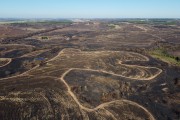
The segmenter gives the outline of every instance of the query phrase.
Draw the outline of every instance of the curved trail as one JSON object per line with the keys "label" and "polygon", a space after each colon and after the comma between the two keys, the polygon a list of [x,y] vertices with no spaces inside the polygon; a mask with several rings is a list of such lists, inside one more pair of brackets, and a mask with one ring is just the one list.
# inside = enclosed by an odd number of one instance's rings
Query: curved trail
{"label": "curved trail", "polygon": [[[153,116],[147,109],[140,105],[132,101],[121,99],[123,100],[116,100],[104,103],[101,104],[94,108],[89,108],[82,105],[76,96],[71,90],[70,86],[68,84],[65,80],[66,79],[64,79],[67,74],[73,70],[82,70],[87,71],[100,72],[113,75],[116,76],[132,79],[137,80],[151,80],[158,76],[160,73],[161,75],[162,70],[158,68],[154,67],[147,67],[135,65],[132,65],[122,64],[122,62],[119,62],[119,64],[134,68],[138,68],[136,67],[143,68],[153,68],[158,69],[158,73],[155,75],[151,77],[147,78],[136,78],[128,77],[121,75],[110,72],[109,72],[102,70],[97,70],[85,68],[70,68],[70,69],[63,73],[60,79],[65,85],[67,87],[67,91],[74,100],[78,105],[80,108],[86,111],[91,112],[95,111],[99,109],[105,109],[106,113],[111,116],[114,120],[117,120],[113,114],[109,111],[104,108],[107,107],[111,104],[120,102],[124,102],[129,104],[132,105],[136,106],[144,110],[148,115],[150,120],[155,120],[155,118]],[[54,59],[51,60],[55,60],[62,52],[63,54],[63,49]],[[144,61],[149,61],[149,60],[146,56],[142,56],[147,60]]]}
{"label": "curved trail", "polygon": [[114,120],[118,120],[111,112],[104,108],[102,108],[106,111],[107,115],[110,115]]}
{"label": "curved trail", "polygon": [[[158,69],[158,73],[155,75],[151,77],[145,78],[136,78],[121,76],[122,77],[129,78],[130,79],[143,80],[151,80],[155,78],[161,74],[163,72],[162,69],[155,67],[148,67],[136,65],[133,65],[123,64],[121,60],[119,63],[119,64],[133,68],[146,68],[150,69],[148,68]],[[117,75],[115,74],[113,75],[119,76],[121,75]]]}
{"label": "curved trail", "polygon": [[[16,78],[16,77],[28,75],[26,76],[30,75],[27,73],[39,67],[39,65],[36,65],[36,66],[25,72],[21,74],[14,76],[3,78],[0,79],[0,80],[4,80],[12,78]],[[61,53],[61,51],[62,53],[64,49],[60,51],[58,55],[47,61],[48,62],[53,60],[57,58]],[[12,59],[11,58],[11,60],[12,60]]]}
{"label": "curved trail", "polygon": [[28,53],[21,56],[19,58],[27,57],[31,57],[40,55],[42,53],[49,51],[51,49],[45,49],[43,50],[39,50]]}
{"label": "curved trail", "polygon": [[4,80],[12,78],[14,78],[22,76],[27,76],[25,75],[29,76],[28,72],[29,72],[39,67],[39,65],[38,65],[34,67],[33,68],[21,74],[14,76],[3,78],[0,79],[0,80]]}
{"label": "curved trail", "polygon": [[[117,76],[130,79],[135,80],[151,80],[155,78],[163,72],[160,68],[154,67],[150,67],[135,65],[130,65],[121,63],[124,61],[118,60],[120,61],[115,64],[120,65],[122,65],[126,67],[136,68],[139,69],[139,71],[142,71],[142,74],[146,74],[143,72],[143,68],[148,69],[157,69],[158,71],[155,75],[151,75],[151,76],[146,78],[144,77],[128,77],[124,75],[118,74],[111,72],[109,72],[105,70],[99,70],[87,68],[70,68],[69,71],[77,69],[75,70],[84,70],[89,71],[100,72],[113,75],[116,76]],[[131,54],[129,54],[129,53],[127,54],[133,58],[135,56],[131,55],[132,54],[136,55],[137,55],[143,58],[145,60],[139,60],[140,61],[149,61],[149,58],[145,56],[138,53],[130,52],[131,53]],[[52,62],[54,60],[58,59],[61,55],[62,54],[63,54],[66,49],[64,49],[60,51],[59,54],[50,60],[46,61],[48,62]],[[99,53],[103,52],[102,53],[106,52],[113,53],[117,53],[120,51],[97,51],[94,53]],[[75,49],[76,51],[81,52],[81,50],[77,49]],[[131,61],[129,60],[124,60],[125,62],[127,61]],[[142,70],[141,70],[138,68],[142,68]],[[52,64],[50,63],[50,65],[54,65]],[[137,60],[135,60],[135,61],[139,61]],[[54,66],[56,66],[55,64]]]}
{"label": "curved trail", "polygon": [[[136,67],[143,68],[155,68],[159,70],[159,72],[155,75],[151,77],[147,78],[136,78],[128,77],[118,74],[117,74],[103,70],[97,70],[86,68],[71,68],[64,72],[60,78],[58,79],[62,81],[67,88],[67,91],[69,94],[81,109],[86,111],[88,112],[92,112],[96,111],[100,109],[104,109],[107,114],[107,115],[111,116],[114,120],[116,120],[119,118],[115,118],[115,116],[109,111],[104,107],[108,107],[110,104],[117,103],[121,103],[123,102],[137,107],[142,109],[146,112],[149,117],[150,120],[155,120],[155,119],[151,113],[145,108],[137,103],[136,103],[132,101],[121,99],[123,100],[115,100],[108,102],[103,103],[94,108],[89,108],[82,105],[76,96],[71,90],[71,88],[68,83],[64,79],[67,74],[73,70],[80,70],[87,71],[100,72],[116,76],[130,79],[137,80],[151,80],[158,76],[160,73],[161,75],[162,70],[158,68],[154,67],[147,67],[135,65],[132,65],[122,64],[120,61],[119,64],[124,65],[129,67],[138,68]],[[14,76],[6,78],[4,78],[0,79],[1,80],[12,78],[13,78],[25,75],[30,75],[27,73],[33,70],[34,70],[40,66],[38,65],[28,71],[25,72],[19,75]],[[58,59],[59,56],[63,53],[65,49],[64,49],[60,51],[58,55],[51,59],[47,61],[47,63],[54,60]],[[142,56],[148,61],[149,60],[146,56]],[[51,65],[53,65],[52,63]],[[54,66],[56,66],[55,64]]]}
{"label": "curved trail", "polygon": [[165,42],[166,40],[161,37],[160,37],[157,35],[155,35],[150,33],[146,33],[148,32],[148,28],[147,30],[146,28],[142,26],[134,25],[134,27],[138,28],[144,31],[147,35],[151,35],[151,36],[156,38],[160,40],[161,41]]}
{"label": "curved trail", "polygon": [[134,25],[134,27],[138,28],[144,31],[145,32],[147,32],[149,30],[145,28],[145,27],[137,25]]}
{"label": "curved trail", "polygon": [[12,61],[12,59],[10,58],[0,58],[0,60],[5,59],[3,60],[7,60],[9,61],[5,64],[1,66],[0,67],[0,68],[5,66],[11,63]]}
{"label": "curved trail", "polygon": [[56,59],[63,53],[65,49],[63,49],[57,54],[59,55],[57,55],[51,59],[47,61],[47,63]]}
{"label": "curved trail", "polygon": [[71,68],[65,72],[62,76],[64,79],[64,75],[65,77],[70,71],[75,70],[89,71],[95,72],[99,72],[112,75],[119,77],[121,77],[134,80],[151,80],[158,76],[160,74],[161,74],[162,70],[160,68],[161,71],[159,72],[157,72],[159,73],[151,77],[147,78],[136,78],[128,77],[118,74],[117,74],[110,72],[102,70],[86,69],[80,68]]}
{"label": "curved trail", "polygon": [[[108,105],[109,105],[116,102],[124,102],[138,107],[142,109],[149,115],[150,119],[151,120],[155,120],[155,118],[153,116],[147,109],[140,105],[134,102],[127,100],[122,99],[124,100],[116,100],[108,102],[101,104],[100,105],[96,107],[91,109],[92,108],[88,108],[82,105],[79,101],[76,96],[71,90],[70,86],[68,84],[65,80],[64,77],[73,69],[70,69],[68,70],[62,75],[60,79],[61,79],[61,80],[66,86],[68,90],[68,92],[71,96],[81,109],[85,110],[89,112],[92,112],[102,108],[108,107]],[[112,114],[111,115],[112,117]]]}

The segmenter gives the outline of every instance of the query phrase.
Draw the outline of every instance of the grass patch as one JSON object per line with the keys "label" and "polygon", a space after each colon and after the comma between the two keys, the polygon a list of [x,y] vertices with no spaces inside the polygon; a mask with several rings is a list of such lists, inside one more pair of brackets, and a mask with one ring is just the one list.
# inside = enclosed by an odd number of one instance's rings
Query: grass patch
{"label": "grass patch", "polygon": [[72,21],[68,20],[58,20],[56,21],[57,20],[52,21],[54,20],[49,21],[51,20],[39,21],[34,21],[36,20],[32,21],[34,20],[30,21],[18,22],[10,22],[11,25],[67,25],[72,24]]}
{"label": "grass patch", "polygon": [[142,21],[138,20],[140,21],[137,20],[135,21],[131,21],[128,23],[139,24],[150,24],[150,22],[148,21]]}
{"label": "grass patch", "polygon": [[72,22],[68,20],[64,20],[62,21],[46,21],[38,22],[36,23],[43,24],[52,24],[59,25],[68,24],[72,24]]}
{"label": "grass patch", "polygon": [[17,23],[22,24],[20,23],[25,23],[27,21],[0,21],[0,24],[13,24]]}
{"label": "grass patch", "polygon": [[177,25],[178,23],[178,21],[174,19],[147,19],[149,20],[145,19],[143,20],[133,19],[135,20],[131,20],[127,21],[130,23],[137,24],[145,24],[158,25]]}
{"label": "grass patch", "polygon": [[48,40],[50,38],[46,36],[42,36],[41,39],[44,40]]}
{"label": "grass patch", "polygon": [[154,58],[156,58],[165,62],[172,65],[180,66],[180,58],[179,57],[168,54],[166,50],[160,49],[155,49],[157,50],[150,51],[149,54]]}

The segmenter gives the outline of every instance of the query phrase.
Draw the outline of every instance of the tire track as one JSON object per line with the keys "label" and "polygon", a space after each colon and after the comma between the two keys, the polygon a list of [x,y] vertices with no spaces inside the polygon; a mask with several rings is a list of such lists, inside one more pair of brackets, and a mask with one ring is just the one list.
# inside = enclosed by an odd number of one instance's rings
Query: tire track
{"label": "tire track", "polygon": [[0,68],[5,66],[11,63],[12,61],[12,59],[10,58],[0,58],[0,62],[2,60],[7,60],[9,61],[5,64],[1,66],[0,67]]}
{"label": "tire track", "polygon": [[76,96],[71,90],[70,86],[68,84],[65,80],[64,77],[73,69],[71,69],[67,70],[61,77],[60,80],[64,83],[67,88],[67,91],[74,100],[78,105],[80,108],[88,112],[92,112],[97,110],[100,109],[104,109],[104,108],[109,106],[111,104],[118,102],[124,102],[138,107],[144,110],[149,116],[150,120],[155,120],[155,118],[153,116],[147,109],[140,105],[132,101],[126,100],[122,99],[124,100],[116,100],[100,104],[100,105],[96,107],[91,109],[92,108],[88,108],[82,105],[79,101]]}

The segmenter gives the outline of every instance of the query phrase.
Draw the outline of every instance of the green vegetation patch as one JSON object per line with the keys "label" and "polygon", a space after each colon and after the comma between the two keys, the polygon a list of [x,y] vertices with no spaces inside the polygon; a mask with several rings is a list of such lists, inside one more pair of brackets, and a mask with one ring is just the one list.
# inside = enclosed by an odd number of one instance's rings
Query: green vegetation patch
{"label": "green vegetation patch", "polygon": [[30,21],[17,22],[16,21],[14,22],[9,23],[12,25],[67,25],[72,24],[72,21],[70,20],[44,20],[38,21],[34,20],[28,20]]}
{"label": "green vegetation patch", "polygon": [[44,40],[48,40],[50,38],[46,36],[42,36],[41,39]]}
{"label": "green vegetation patch", "polygon": [[140,20],[136,19],[133,19],[128,21],[129,23],[138,24],[145,24],[160,25],[177,25],[178,24],[178,20],[172,19],[146,19]]}
{"label": "green vegetation patch", "polygon": [[177,65],[175,66],[180,66],[180,58],[179,57],[168,54],[166,50],[162,49],[156,49],[149,52],[149,54],[153,57],[161,60],[168,63],[168,64]]}
{"label": "green vegetation patch", "polygon": [[133,21],[129,21],[129,23],[138,24],[150,24],[150,22],[148,21],[142,20],[144,21],[140,20],[135,20]]}
{"label": "green vegetation patch", "polygon": [[46,21],[36,22],[37,25],[37,23],[42,24],[50,24],[61,25],[68,24],[72,24],[72,21],[68,20],[62,20],[58,21]]}

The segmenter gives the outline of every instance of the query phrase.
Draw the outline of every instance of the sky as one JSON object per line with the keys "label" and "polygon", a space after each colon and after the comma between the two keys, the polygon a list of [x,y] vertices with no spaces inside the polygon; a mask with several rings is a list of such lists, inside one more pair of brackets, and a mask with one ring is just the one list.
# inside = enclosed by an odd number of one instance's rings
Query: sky
{"label": "sky", "polygon": [[180,18],[180,0],[1,0],[0,3],[0,18]]}

